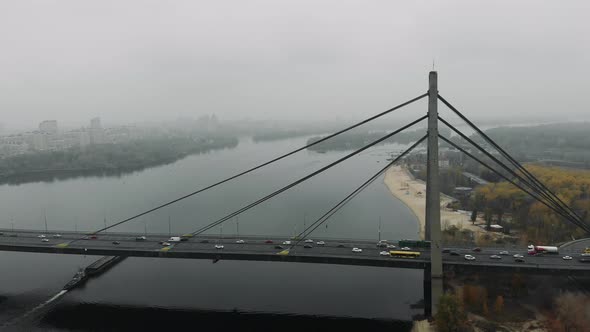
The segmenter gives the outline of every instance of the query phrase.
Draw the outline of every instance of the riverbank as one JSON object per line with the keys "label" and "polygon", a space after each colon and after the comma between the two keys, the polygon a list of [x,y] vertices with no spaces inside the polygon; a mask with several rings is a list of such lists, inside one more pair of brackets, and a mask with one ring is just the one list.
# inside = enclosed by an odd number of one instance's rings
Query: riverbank
{"label": "riverbank", "polygon": [[[409,207],[419,221],[419,230],[420,238],[424,240],[425,234],[425,200],[426,186],[424,182],[416,179],[404,168],[400,166],[393,166],[386,171],[384,181],[392,195]],[[448,225],[455,225],[461,228],[466,228],[478,233],[482,230],[479,227],[471,225],[468,214],[462,213],[443,208],[454,199],[445,195],[441,195],[440,204],[441,202],[441,225],[443,228]]]}

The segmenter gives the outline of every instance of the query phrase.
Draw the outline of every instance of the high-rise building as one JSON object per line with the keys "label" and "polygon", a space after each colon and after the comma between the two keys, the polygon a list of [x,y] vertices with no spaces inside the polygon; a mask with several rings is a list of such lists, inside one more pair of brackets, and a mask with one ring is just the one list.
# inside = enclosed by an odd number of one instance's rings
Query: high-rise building
{"label": "high-rise building", "polygon": [[90,120],[90,124],[89,133],[90,144],[101,144],[105,143],[105,138],[104,131],[101,126],[101,122],[99,117],[97,117]]}
{"label": "high-rise building", "polygon": [[56,120],[45,120],[39,124],[39,131],[44,134],[57,135],[58,131],[58,125]]}
{"label": "high-rise building", "polygon": [[90,120],[90,128],[93,129],[102,129],[101,124],[101,122],[100,117],[97,117]]}

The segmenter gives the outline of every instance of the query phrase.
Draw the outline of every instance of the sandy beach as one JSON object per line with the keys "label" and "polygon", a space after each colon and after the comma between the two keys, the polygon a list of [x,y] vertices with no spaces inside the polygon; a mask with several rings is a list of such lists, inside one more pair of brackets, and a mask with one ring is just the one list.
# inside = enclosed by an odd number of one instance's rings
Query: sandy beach
{"label": "sandy beach", "polygon": [[[384,182],[393,196],[400,200],[409,207],[419,220],[419,230],[421,239],[424,239],[425,221],[425,198],[426,186],[424,182],[420,180],[414,179],[412,175],[404,168],[400,166],[393,166],[385,172]],[[469,219],[470,215],[465,212],[452,211],[443,207],[452,201],[452,198],[445,195],[441,195],[441,226],[444,230],[445,225],[456,225],[463,228],[467,228],[479,233],[481,229],[476,226],[472,226]]]}

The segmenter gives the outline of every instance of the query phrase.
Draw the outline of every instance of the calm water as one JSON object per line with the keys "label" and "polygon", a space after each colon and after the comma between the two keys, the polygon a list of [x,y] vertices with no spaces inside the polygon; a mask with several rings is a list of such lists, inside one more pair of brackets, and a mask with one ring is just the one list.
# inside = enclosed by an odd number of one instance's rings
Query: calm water
{"label": "calm water", "polygon": [[[211,261],[132,258],[125,261],[99,278],[91,281],[84,288],[68,293],[49,309],[22,320],[17,324],[29,324],[26,328],[61,330],[92,328],[92,313],[107,312],[134,319],[149,318],[156,311],[160,317],[183,320],[183,313],[190,312],[204,322],[225,312],[227,324],[247,321],[256,325],[293,324],[289,315],[333,316],[406,320],[420,312],[409,307],[422,298],[422,271],[412,270],[309,264],[222,261],[212,265]],[[93,230],[103,226],[104,217],[110,223],[209,184],[304,144],[305,137],[272,142],[254,143],[244,138],[235,149],[217,151],[189,157],[175,163],[118,177],[88,177],[60,181],[0,186],[0,227],[43,229],[45,212],[51,229],[74,230]],[[303,152],[267,168],[184,201],[114,230],[168,233],[168,216],[172,221],[172,231],[179,234],[192,231],[346,154],[342,152],[324,153]],[[241,215],[239,221],[241,234],[290,235],[303,229],[304,219],[308,225],[384,165],[388,150],[399,151],[403,146],[392,145],[378,147],[362,154],[299,186]],[[15,318],[57,293],[79,267],[90,264],[96,257],[15,253],[0,253],[0,263],[4,271],[0,275],[0,320],[5,322]],[[314,240],[327,237],[377,239],[379,216],[382,220],[382,239],[417,238],[418,223],[408,208],[392,197],[380,179],[362,193],[313,234]],[[87,317],[70,326],[63,319],[66,312],[68,316]],[[236,232],[235,220],[224,225],[224,234]],[[314,318],[318,322],[337,323]],[[367,326],[368,321],[354,321]],[[220,234],[217,227],[211,233]]]}

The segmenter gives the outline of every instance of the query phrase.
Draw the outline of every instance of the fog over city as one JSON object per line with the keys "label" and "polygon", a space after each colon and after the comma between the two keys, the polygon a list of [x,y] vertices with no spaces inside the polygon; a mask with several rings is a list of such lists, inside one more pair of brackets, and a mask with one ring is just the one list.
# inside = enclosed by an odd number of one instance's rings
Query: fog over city
{"label": "fog over city", "polygon": [[[100,117],[105,124],[132,123],[169,120],[213,114],[223,120],[250,119],[303,122],[357,119],[380,111],[427,91],[427,72],[434,67],[439,73],[439,88],[441,93],[478,120],[503,122],[576,121],[588,119],[585,91],[589,74],[590,45],[587,40],[590,23],[587,19],[590,4],[586,1],[496,1],[492,2],[464,1],[431,2],[427,1],[210,1],[72,1],[4,1],[0,3],[0,73],[0,122],[4,128],[35,129],[42,120],[57,119],[63,127],[87,125],[91,118]],[[411,108],[422,113],[424,102]]]}

